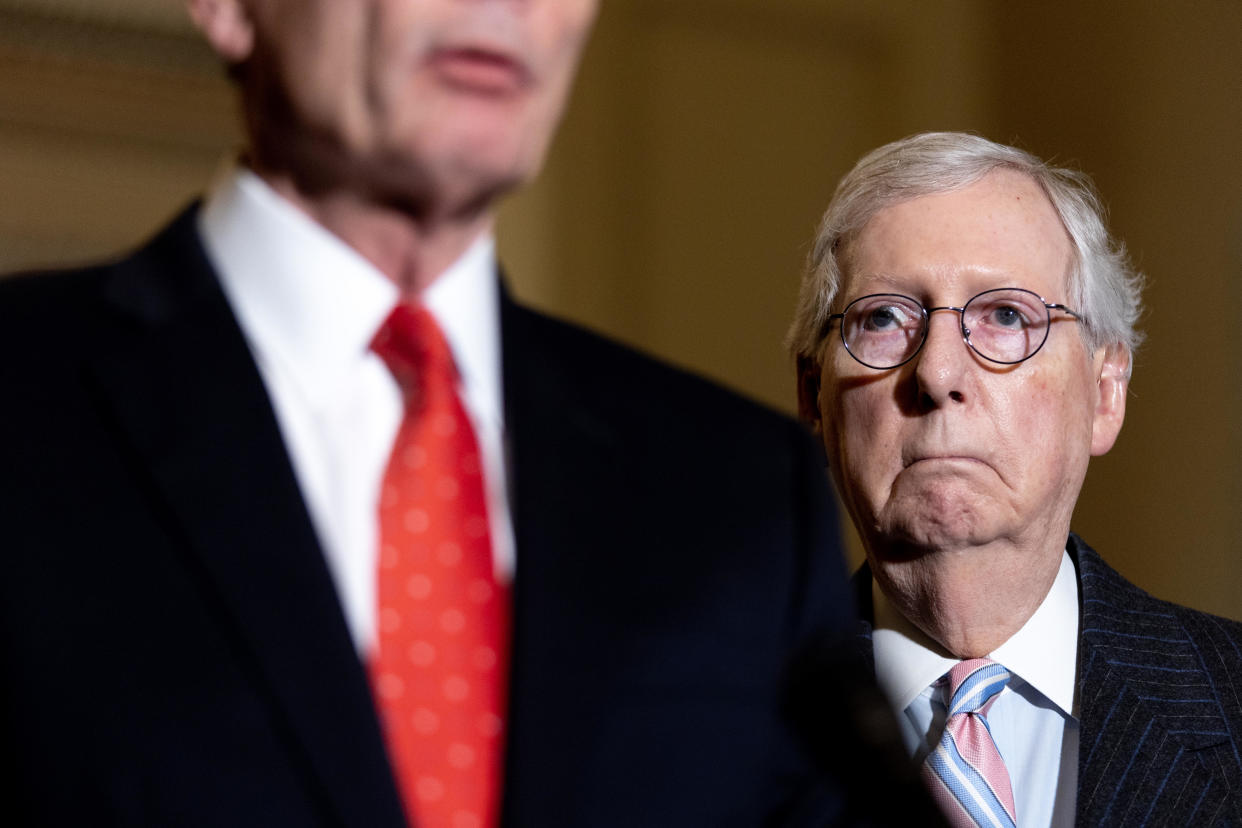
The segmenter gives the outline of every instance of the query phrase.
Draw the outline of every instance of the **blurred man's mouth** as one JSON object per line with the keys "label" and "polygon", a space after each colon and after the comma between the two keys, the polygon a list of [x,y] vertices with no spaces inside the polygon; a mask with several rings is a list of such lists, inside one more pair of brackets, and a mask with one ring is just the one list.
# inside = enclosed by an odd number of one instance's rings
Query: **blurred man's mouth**
{"label": "blurred man's mouth", "polygon": [[491,96],[502,96],[520,92],[530,84],[532,77],[530,72],[522,62],[499,51],[484,47],[466,46],[439,49],[433,52],[428,62],[430,67],[443,82],[462,91]]}

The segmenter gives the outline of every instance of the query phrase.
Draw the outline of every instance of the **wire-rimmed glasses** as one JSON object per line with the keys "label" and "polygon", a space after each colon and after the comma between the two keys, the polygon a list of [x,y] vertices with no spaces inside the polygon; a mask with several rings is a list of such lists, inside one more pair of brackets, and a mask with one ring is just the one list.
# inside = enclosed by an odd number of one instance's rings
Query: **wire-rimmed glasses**
{"label": "wire-rimmed glasses", "polygon": [[1020,288],[998,288],[978,293],[961,307],[945,306],[927,308],[915,299],[899,294],[871,294],[852,300],[842,313],[829,315],[827,324],[840,319],[840,335],[847,350],[854,359],[872,369],[885,370],[901,366],[918,354],[926,340],[931,313],[943,310],[959,312],[963,342],[983,359],[1003,365],[1017,364],[1033,356],[1047,340],[1052,310],[1062,311],[1078,321],[1083,317],[1063,304],[1047,302],[1034,292]]}

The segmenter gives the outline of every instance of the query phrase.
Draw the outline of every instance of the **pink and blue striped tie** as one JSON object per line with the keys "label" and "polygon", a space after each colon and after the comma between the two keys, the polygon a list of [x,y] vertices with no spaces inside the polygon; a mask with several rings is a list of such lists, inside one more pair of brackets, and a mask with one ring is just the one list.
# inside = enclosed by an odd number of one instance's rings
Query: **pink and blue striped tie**
{"label": "pink and blue striped tie", "polygon": [[953,827],[961,828],[1016,828],[1016,814],[1012,789],[1007,769],[991,735],[986,716],[993,702],[1010,679],[1010,673],[1002,666],[986,658],[962,661],[948,672],[950,700],[945,731],[938,746],[929,755],[923,767],[925,777],[935,799]]}

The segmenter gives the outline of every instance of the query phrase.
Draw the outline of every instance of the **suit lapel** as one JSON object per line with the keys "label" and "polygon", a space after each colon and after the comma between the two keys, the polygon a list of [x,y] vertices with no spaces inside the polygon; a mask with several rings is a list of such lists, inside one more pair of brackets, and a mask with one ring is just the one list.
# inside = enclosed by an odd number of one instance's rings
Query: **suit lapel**
{"label": "suit lapel", "polygon": [[567,825],[573,823],[582,786],[567,786],[564,780],[578,778],[577,757],[588,755],[592,718],[601,707],[600,699],[587,699],[582,692],[582,675],[593,672],[587,661],[600,649],[602,632],[595,626],[590,586],[604,577],[600,560],[600,501],[614,507],[623,493],[610,490],[617,458],[612,427],[592,417],[578,397],[573,354],[562,353],[546,336],[559,325],[517,306],[502,292],[501,305],[508,460],[512,512],[518,557],[514,587],[508,754],[506,764],[505,823],[536,824],[557,813]]}
{"label": "suit lapel", "polygon": [[321,789],[344,824],[397,826],[403,822],[372,709],[367,683],[346,628],[335,591],[304,506],[265,391],[246,344],[198,242],[192,210],[133,259],[116,267],[105,300],[117,311],[115,331],[89,360],[103,401],[149,479],[157,499],[189,551],[191,566],[202,571],[240,648],[253,663],[262,694],[271,696],[273,713]]}
{"label": "suit lapel", "polygon": [[1070,550],[1078,566],[1082,600],[1078,676],[1080,715],[1079,775],[1077,807],[1079,824],[1213,824],[1236,817],[1229,808],[1229,782],[1225,769],[1237,766],[1226,720],[1204,667],[1196,637],[1174,605],[1160,602],[1123,580],[1077,537],[1071,535]]}
{"label": "suit lapel", "polygon": [[[1230,806],[1228,773],[1238,765],[1226,722],[1238,721],[1242,708],[1236,699],[1223,700],[1235,708],[1223,712],[1201,667],[1200,649],[1224,633],[1206,629],[1190,615],[1179,616],[1174,606],[1155,600],[1123,579],[1076,536],[1071,535],[1068,548],[1078,570],[1081,600],[1077,688],[1080,726],[1076,825],[1119,824],[1210,824],[1237,819]],[[871,576],[866,564],[854,576],[855,598],[864,610],[871,606]],[[865,656],[873,659],[871,613],[861,611],[857,643]],[[1222,640],[1220,647],[1232,647],[1232,641]]]}
{"label": "suit lapel", "polygon": [[872,576],[868,562],[864,562],[850,579],[850,587],[858,617],[855,633],[855,644],[859,655],[874,674],[875,667],[873,634],[874,630],[874,606],[872,588]]}

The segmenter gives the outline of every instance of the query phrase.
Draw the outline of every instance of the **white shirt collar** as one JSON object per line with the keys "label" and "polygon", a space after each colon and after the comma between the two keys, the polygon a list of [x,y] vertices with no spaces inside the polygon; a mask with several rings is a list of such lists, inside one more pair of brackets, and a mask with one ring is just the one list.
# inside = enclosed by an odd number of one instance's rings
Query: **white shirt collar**
{"label": "white shirt collar", "polygon": [[[1031,685],[1068,715],[1076,715],[1074,703],[1079,615],[1077,576],[1068,552],[1063,554],[1058,573],[1046,597],[1024,626],[989,656]],[[875,617],[873,644],[877,679],[895,710],[902,711],[930,685],[943,675],[958,661],[901,615],[888,601],[873,578],[873,597]]]}
{"label": "white shirt collar", "polygon": [[[372,338],[400,297],[396,286],[358,252],[273,191],[265,182],[247,168],[231,167],[212,189],[199,221],[207,250],[233,306],[258,353],[277,361],[294,377],[313,407],[329,404],[367,354]],[[446,334],[461,376],[468,407],[494,424],[503,424],[497,285],[494,240],[485,233],[425,291],[424,300]]]}
{"label": "white shirt collar", "polygon": [[461,379],[468,406],[477,417],[484,418],[496,427],[504,424],[499,308],[499,291],[494,238],[485,234],[477,239],[466,252],[424,292],[423,301],[436,318],[450,345]]}

